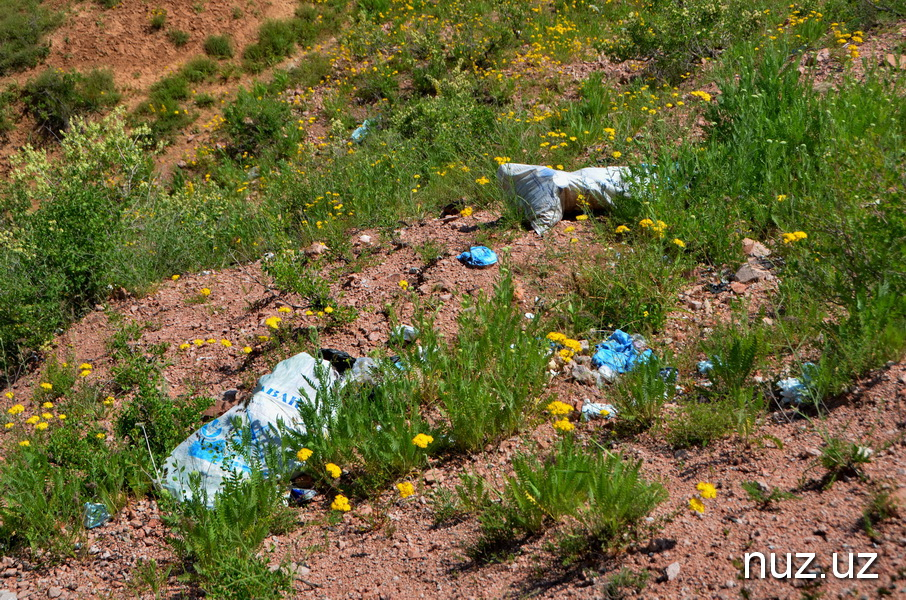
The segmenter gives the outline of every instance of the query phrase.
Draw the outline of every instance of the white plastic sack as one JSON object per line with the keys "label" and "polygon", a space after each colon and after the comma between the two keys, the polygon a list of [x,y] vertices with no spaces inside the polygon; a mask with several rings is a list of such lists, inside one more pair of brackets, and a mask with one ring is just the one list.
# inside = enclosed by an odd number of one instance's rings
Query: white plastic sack
{"label": "white plastic sack", "polygon": [[201,486],[207,493],[208,504],[212,506],[215,496],[225,480],[237,474],[247,477],[252,469],[245,457],[235,450],[245,435],[251,438],[251,455],[257,455],[257,463],[262,466],[269,447],[279,449],[281,442],[279,434],[281,424],[287,428],[304,431],[297,405],[315,400],[318,381],[316,365],[320,364],[328,374],[330,384],[336,383],[338,376],[327,361],[316,359],[304,352],[278,363],[273,372],[260,378],[251,398],[245,405],[237,405],[199,429],[176,448],[164,463],[161,485],[179,501],[192,498],[189,483],[192,472],[201,475]]}
{"label": "white plastic sack", "polygon": [[630,167],[585,168],[572,172],[566,172],[540,166],[510,163],[504,163],[498,169],[496,175],[500,186],[506,191],[515,194],[522,202],[526,217],[537,234],[543,234],[559,222],[565,212],[577,210],[579,194],[583,194],[593,210],[612,205],[614,198],[629,196],[629,185],[633,182]]}

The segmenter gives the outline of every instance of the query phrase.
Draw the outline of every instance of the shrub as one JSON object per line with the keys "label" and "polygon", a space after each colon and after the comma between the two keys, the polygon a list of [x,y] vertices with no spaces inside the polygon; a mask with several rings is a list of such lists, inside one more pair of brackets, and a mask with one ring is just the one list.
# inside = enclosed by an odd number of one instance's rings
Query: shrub
{"label": "shrub", "polygon": [[204,50],[207,55],[215,58],[224,59],[233,57],[233,46],[231,37],[228,35],[212,35],[207,37],[204,43]]}
{"label": "shrub", "polygon": [[660,418],[663,407],[675,394],[675,373],[669,370],[661,372],[671,362],[668,356],[661,360],[653,356],[647,360],[636,365],[634,369],[620,378],[616,390],[616,406],[619,416],[618,424],[621,430],[633,433],[645,431],[652,427]]}
{"label": "shrub", "polygon": [[278,156],[288,156],[296,152],[297,129],[293,124],[291,109],[288,104],[269,96],[263,88],[257,86],[250,90],[240,89],[235,99],[227,107],[224,112],[223,131],[229,136],[231,153],[235,155],[248,154],[258,156],[271,150]]}
{"label": "shrub", "polygon": [[0,76],[35,66],[49,54],[49,47],[44,41],[44,35],[61,23],[63,15],[44,6],[40,0],[0,0]]}
{"label": "shrub", "polygon": [[168,40],[175,46],[178,48],[185,46],[189,41],[191,37],[190,34],[184,31],[176,29],[170,29],[167,33]]}
{"label": "shrub", "polygon": [[120,96],[115,89],[111,72],[104,70],[93,70],[85,74],[74,71],[65,72],[49,68],[36,78],[26,83],[23,92],[23,99],[26,108],[43,128],[54,135],[67,130],[73,117],[95,112],[118,103]]}
{"label": "shrub", "polygon": [[259,71],[265,67],[274,64],[279,60],[292,54],[295,49],[297,34],[294,21],[288,20],[284,21],[274,20],[267,20],[260,28],[257,42],[247,47],[244,52],[243,56],[247,68],[253,71]]}

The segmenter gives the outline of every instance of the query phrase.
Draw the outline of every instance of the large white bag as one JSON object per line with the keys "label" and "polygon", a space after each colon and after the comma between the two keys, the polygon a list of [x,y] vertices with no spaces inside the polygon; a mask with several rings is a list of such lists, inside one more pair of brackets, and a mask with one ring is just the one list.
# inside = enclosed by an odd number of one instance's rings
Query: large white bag
{"label": "large white bag", "polygon": [[238,450],[245,435],[251,440],[251,447],[245,451],[251,454],[253,463],[263,468],[264,460],[269,449],[280,449],[280,426],[304,432],[297,405],[316,400],[319,367],[323,367],[330,385],[336,384],[338,376],[327,361],[316,359],[304,352],[278,363],[273,372],[260,378],[251,398],[247,403],[233,407],[224,414],[203,426],[178,446],[164,463],[161,485],[177,499],[184,500],[191,498],[190,477],[194,472],[201,476],[201,488],[207,493],[207,503],[211,505],[224,480],[236,476],[248,476],[253,468],[246,456]]}
{"label": "large white bag", "polygon": [[635,183],[629,167],[584,168],[573,172],[566,172],[540,166],[510,163],[504,163],[498,169],[496,175],[500,186],[506,191],[514,194],[521,200],[526,217],[537,234],[545,233],[562,219],[564,213],[579,209],[579,194],[584,195],[592,210],[612,205],[615,197],[628,196],[630,183]]}

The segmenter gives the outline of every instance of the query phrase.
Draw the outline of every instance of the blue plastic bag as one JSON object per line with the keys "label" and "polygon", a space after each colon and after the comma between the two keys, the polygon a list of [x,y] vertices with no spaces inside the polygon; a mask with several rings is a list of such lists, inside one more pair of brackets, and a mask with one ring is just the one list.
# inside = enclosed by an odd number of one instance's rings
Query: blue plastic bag
{"label": "blue plastic bag", "polygon": [[592,364],[597,368],[606,367],[614,373],[620,374],[632,370],[637,363],[646,361],[653,354],[649,348],[641,352],[637,349],[631,336],[618,329],[612,334],[608,340],[597,345],[595,353],[592,358]]}
{"label": "blue plastic bag", "polygon": [[490,266],[498,262],[498,258],[495,252],[484,246],[473,246],[467,251],[460,254],[457,258],[467,266],[478,268],[482,268]]}

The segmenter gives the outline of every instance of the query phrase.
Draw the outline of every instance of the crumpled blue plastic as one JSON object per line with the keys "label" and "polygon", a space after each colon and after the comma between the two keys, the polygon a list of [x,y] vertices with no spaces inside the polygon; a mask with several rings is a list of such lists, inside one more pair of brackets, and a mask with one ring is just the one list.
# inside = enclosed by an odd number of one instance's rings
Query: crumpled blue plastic
{"label": "crumpled blue plastic", "polygon": [[480,268],[490,266],[498,262],[498,258],[495,252],[484,246],[472,246],[469,251],[463,252],[457,258],[467,266]]}
{"label": "crumpled blue plastic", "polygon": [[609,367],[613,372],[622,373],[632,370],[637,363],[646,361],[653,354],[649,348],[640,353],[636,348],[630,335],[618,329],[606,341],[596,345],[596,351],[592,358],[592,364],[597,368],[604,366]]}
{"label": "crumpled blue plastic", "polygon": [[813,363],[807,362],[802,365],[802,375],[798,378],[788,378],[780,380],[777,384],[781,391],[781,395],[787,403],[800,404],[805,400],[810,398],[813,391],[811,388],[814,376],[816,376],[818,367]]}

